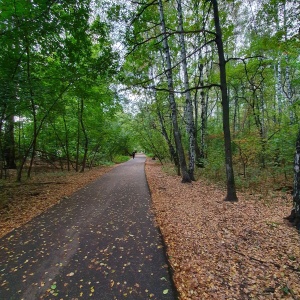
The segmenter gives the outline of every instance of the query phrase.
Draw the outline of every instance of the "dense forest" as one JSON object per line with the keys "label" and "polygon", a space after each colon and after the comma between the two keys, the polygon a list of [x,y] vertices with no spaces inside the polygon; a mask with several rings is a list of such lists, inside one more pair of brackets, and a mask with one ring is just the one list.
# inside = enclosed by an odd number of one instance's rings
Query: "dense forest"
{"label": "dense forest", "polygon": [[[0,41],[2,50],[0,54],[0,135],[1,177],[6,169],[16,169],[17,181],[30,176],[34,165],[43,162],[62,169],[79,171],[111,161],[120,161],[134,150],[146,151],[162,163],[172,162],[183,182],[191,182],[200,176],[226,183],[227,189],[226,200],[237,201],[236,187],[256,185],[260,182],[270,182],[276,188],[286,188],[292,184],[295,147],[299,129],[300,63],[300,7],[298,1],[281,0],[261,1],[170,0],[136,1],[74,0],[58,1],[54,0],[4,1],[0,3]],[[295,183],[299,182],[296,169]],[[299,153],[294,164],[299,163]]]}

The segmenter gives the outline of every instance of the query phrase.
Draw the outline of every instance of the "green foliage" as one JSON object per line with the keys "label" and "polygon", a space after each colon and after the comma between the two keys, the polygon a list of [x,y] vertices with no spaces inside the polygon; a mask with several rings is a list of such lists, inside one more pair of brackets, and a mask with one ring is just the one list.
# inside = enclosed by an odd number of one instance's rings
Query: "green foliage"
{"label": "green foliage", "polygon": [[[47,1],[5,1],[0,3],[0,153],[3,161],[9,146],[15,141],[15,158],[19,168],[23,163],[23,156],[29,158],[36,151],[56,163],[62,161],[75,168],[76,162],[82,163],[87,146],[87,165],[92,166],[108,161],[123,160],[134,150],[140,148],[162,160],[170,160],[170,145],[174,145],[167,92],[166,72],[161,49],[162,38],[159,23],[159,16],[156,2],[141,1],[129,7],[127,2],[115,4],[105,0],[94,5],[104,14],[97,14],[89,0]],[[299,58],[299,38],[296,29],[297,14],[296,1],[256,1],[256,14],[252,15],[242,1],[219,2],[220,14],[227,61],[226,65],[230,99],[233,156],[238,183],[258,182],[269,170],[273,177],[291,177],[295,139],[298,131],[300,67]],[[191,32],[186,34],[186,46],[188,54],[189,79],[192,87],[197,87],[202,79],[204,86],[217,85],[219,81],[218,57],[214,42],[214,25],[209,1],[194,0],[185,3],[183,14],[184,29]],[[198,117],[196,124],[198,143],[202,132],[200,94],[204,93],[207,112],[205,144],[205,169],[200,170],[201,175],[220,180],[224,179],[224,167],[222,113],[219,87],[212,86],[208,89],[191,91]],[[168,39],[172,60],[176,99],[180,126],[186,153],[189,147],[185,127],[185,106],[177,29],[178,23],[175,1],[164,1]],[[127,114],[122,111],[121,102],[128,103],[132,101],[115,92],[118,83],[129,89],[138,107],[138,112]],[[117,44],[109,38],[117,31],[120,35],[119,41],[129,54],[123,59],[123,53],[115,51]],[[13,135],[9,132],[9,122],[14,118]],[[167,133],[169,141],[163,136],[162,123]],[[200,81],[200,62],[203,73]]]}
{"label": "green foliage", "polygon": [[122,163],[127,161],[131,158],[128,156],[124,156],[118,155],[114,157],[113,162],[119,164],[117,163]]}
{"label": "green foliage", "polygon": [[[115,134],[117,129],[112,130],[111,124],[116,121],[115,114],[121,109],[118,103],[118,98],[111,88],[111,78],[115,75],[118,64],[118,56],[112,49],[112,44],[109,38],[109,26],[97,18],[90,24],[90,1],[70,1],[47,3],[45,1],[27,2],[18,1],[1,3],[1,8],[5,6],[5,13],[1,14],[0,31],[0,43],[2,50],[0,57],[0,84],[3,88],[0,93],[1,109],[1,120],[0,135],[6,135],[5,123],[7,119],[14,115],[18,118],[13,130],[17,144],[16,150],[19,169],[26,162],[22,159],[38,153],[42,158],[56,163],[62,160],[72,166],[83,161],[87,149],[87,164],[92,165],[98,164],[103,158],[112,160],[112,156],[121,149],[121,145],[117,150],[114,145],[116,141],[112,142],[107,136]],[[0,143],[1,156],[3,157],[6,145]]]}

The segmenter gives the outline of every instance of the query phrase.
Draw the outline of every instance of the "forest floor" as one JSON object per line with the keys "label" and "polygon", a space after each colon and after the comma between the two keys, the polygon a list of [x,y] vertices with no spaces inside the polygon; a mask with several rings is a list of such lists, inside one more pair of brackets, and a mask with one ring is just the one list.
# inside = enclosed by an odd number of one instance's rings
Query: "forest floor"
{"label": "forest floor", "polygon": [[[253,193],[238,193],[239,201],[235,203],[224,202],[225,190],[218,186],[202,180],[188,184],[182,184],[179,177],[165,173],[159,163],[148,159],[145,168],[153,202],[153,209],[165,240],[169,261],[174,273],[174,281],[182,300],[195,299],[225,300],[262,299],[300,299],[300,235],[284,218],[290,214],[292,203],[292,196],[278,191],[277,196],[263,198]],[[103,174],[109,171],[113,167],[100,167],[80,173],[49,172],[37,175],[21,184],[8,180],[0,182],[0,197],[2,204],[0,211],[0,237],[26,222]]]}
{"label": "forest floor", "polygon": [[261,195],[238,193],[239,201],[234,203],[224,201],[225,195],[225,190],[216,185],[201,180],[188,184],[180,183],[180,177],[168,175],[158,163],[148,160],[146,164],[146,171],[148,183],[151,191],[154,211],[166,243],[169,260],[174,273],[175,284],[180,294],[180,299],[211,300],[278,299],[300,299],[300,236],[296,229],[284,218],[290,214],[292,203],[292,196],[279,191],[270,198],[261,198]]}

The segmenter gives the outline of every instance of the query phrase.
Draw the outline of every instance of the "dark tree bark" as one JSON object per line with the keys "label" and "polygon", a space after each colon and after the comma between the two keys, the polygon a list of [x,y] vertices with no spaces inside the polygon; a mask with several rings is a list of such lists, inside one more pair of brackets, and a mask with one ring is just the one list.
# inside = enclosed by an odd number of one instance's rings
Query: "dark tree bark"
{"label": "dark tree bark", "polygon": [[222,99],[223,119],[224,142],[225,148],[225,159],[227,182],[227,194],[225,200],[228,201],[237,201],[238,199],[236,193],[232,160],[231,137],[230,129],[229,114],[229,99],[227,90],[226,69],[226,63],[224,55],[224,49],[223,45],[222,32],[220,24],[219,15],[218,4],[217,0],[211,0],[213,7],[215,28],[216,32],[216,36],[215,40],[217,45],[219,60],[220,73],[221,95]]}
{"label": "dark tree bark", "polygon": [[182,182],[191,182],[190,176],[187,170],[187,166],[185,158],[184,151],[181,139],[181,135],[177,119],[177,107],[175,99],[174,90],[173,78],[171,60],[170,51],[168,43],[168,39],[166,29],[163,6],[162,0],[158,0],[161,28],[163,36],[163,47],[165,56],[166,66],[167,68],[165,72],[167,77],[169,94],[169,102],[171,110],[172,121],[174,138],[175,139],[176,149],[178,154],[180,165],[182,178]]}
{"label": "dark tree bark", "polygon": [[287,219],[294,223],[298,230],[300,230],[300,130],[299,130],[296,142],[296,149],[294,163],[294,179],[293,196],[293,200],[294,208],[291,213],[291,214]]}

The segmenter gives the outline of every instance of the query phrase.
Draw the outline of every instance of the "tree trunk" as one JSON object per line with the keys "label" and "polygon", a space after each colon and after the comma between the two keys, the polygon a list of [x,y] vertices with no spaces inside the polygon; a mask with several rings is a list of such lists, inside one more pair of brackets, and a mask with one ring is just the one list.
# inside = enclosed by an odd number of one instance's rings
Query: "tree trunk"
{"label": "tree trunk", "polygon": [[77,133],[77,137],[76,154],[76,160],[75,169],[77,173],[79,170],[79,157],[80,141],[80,108],[79,99],[78,101],[78,116]]}
{"label": "tree trunk", "polygon": [[87,157],[88,149],[88,145],[89,143],[87,133],[84,125],[83,118],[84,102],[82,98],[81,101],[80,118],[80,122],[82,130],[84,137],[85,142],[84,143],[84,154],[81,168],[80,172],[83,173],[85,169]]}
{"label": "tree trunk", "polygon": [[65,152],[67,160],[67,170],[70,171],[70,157],[69,148],[69,144],[68,129],[64,113],[63,115],[63,119],[65,132]]}
{"label": "tree trunk", "polygon": [[[207,110],[208,94],[205,95],[205,93],[202,89],[201,94],[201,127],[200,146],[199,166],[204,169],[205,165],[204,161],[205,159],[206,145],[206,141],[207,121]],[[203,86],[204,85],[203,80],[203,64],[200,64],[200,70],[201,86]]]}
{"label": "tree trunk", "polygon": [[296,149],[294,163],[294,178],[293,197],[293,201],[294,207],[289,217],[287,217],[288,220],[294,223],[298,230],[300,230],[300,130],[299,130],[296,142]]}
{"label": "tree trunk", "polygon": [[12,169],[16,169],[15,156],[15,148],[14,129],[14,115],[12,114],[6,119],[5,132],[5,138],[4,155],[6,164],[6,168]]}
{"label": "tree trunk", "polygon": [[276,123],[280,124],[281,122],[283,96],[282,86],[281,81],[282,81],[281,76],[282,78],[281,71],[281,62],[279,61],[275,67],[276,79],[275,87],[276,86],[275,94],[275,98],[276,104],[278,108],[278,116],[276,119],[276,112],[275,115],[275,119]]}
{"label": "tree trunk", "polygon": [[179,26],[178,27],[180,33],[179,36],[181,56],[182,68],[184,79],[184,84],[186,100],[186,129],[188,134],[189,142],[189,168],[188,170],[191,180],[195,180],[194,176],[195,160],[195,126],[193,118],[193,106],[190,88],[188,73],[187,68],[187,64],[186,51],[184,34],[183,21],[182,9],[181,0],[177,0],[177,4],[178,22]]}
{"label": "tree trunk", "polygon": [[172,121],[173,127],[173,132],[177,151],[179,158],[180,165],[182,177],[182,182],[191,182],[190,176],[188,172],[182,143],[180,130],[178,125],[177,116],[177,107],[174,94],[174,89],[172,69],[170,51],[168,43],[165,23],[163,7],[162,0],[158,0],[161,27],[163,36],[163,46],[167,68],[165,72],[167,77],[169,94],[169,102],[171,110]]}
{"label": "tree trunk", "polygon": [[177,170],[179,171],[177,174],[180,176],[180,169],[179,161],[178,156],[170,139],[165,127],[163,117],[161,112],[157,107],[157,112],[161,128],[162,134],[164,137],[168,145],[170,155],[175,165]]}
{"label": "tree trunk", "polygon": [[228,201],[238,201],[235,187],[234,174],[232,160],[231,137],[230,129],[229,112],[229,101],[227,89],[226,70],[226,63],[224,55],[224,50],[222,37],[222,33],[220,25],[219,15],[218,4],[217,0],[211,0],[213,7],[214,15],[214,19],[216,34],[216,42],[218,51],[220,72],[221,94],[222,98],[223,120],[224,141],[225,149],[225,159],[227,182],[227,194],[225,200]]}
{"label": "tree trunk", "polygon": [[290,70],[289,66],[290,64],[288,55],[285,55],[286,64],[287,64],[285,71],[286,92],[286,96],[288,100],[289,106],[289,110],[290,124],[295,124],[296,122],[296,117],[294,105],[292,88],[291,83],[290,74]]}
{"label": "tree trunk", "polygon": [[[26,36],[26,40],[27,46],[26,44],[27,64],[27,78],[29,87],[30,103],[32,111],[33,121],[33,134],[32,141],[31,146],[32,144],[31,150],[32,148],[31,154],[30,163],[29,167],[27,171],[27,178],[30,178],[31,174],[31,170],[33,165],[33,161],[35,156],[36,146],[38,133],[37,126],[37,120],[36,105],[34,99],[34,94],[32,89],[31,74],[31,70],[30,65],[31,67],[30,52],[29,43]],[[24,163],[27,162],[25,158]]]}

